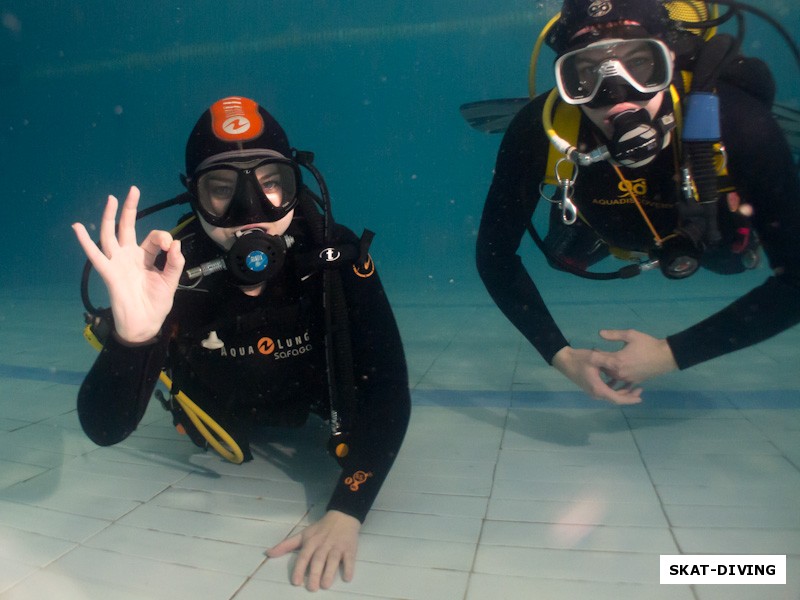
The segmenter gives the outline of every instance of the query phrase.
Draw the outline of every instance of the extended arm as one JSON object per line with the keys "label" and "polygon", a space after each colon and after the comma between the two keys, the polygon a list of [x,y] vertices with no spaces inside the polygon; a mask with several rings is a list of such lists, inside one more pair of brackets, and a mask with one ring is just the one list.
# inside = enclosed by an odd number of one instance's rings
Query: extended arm
{"label": "extended arm", "polygon": [[[114,444],[128,436],[135,428],[142,417],[166,354],[166,340],[159,340],[157,336],[172,306],[173,298],[184,262],[179,243],[166,231],[152,231],[141,245],[137,245],[135,227],[139,190],[132,186],[123,206],[117,231],[115,226],[118,200],[110,195],[102,217],[100,229],[101,248],[94,243],[83,225],[72,225],[77,237],[87,256],[103,279],[109,293],[114,321],[114,330],[80,389],[78,397],[78,414],[87,436],[100,445]],[[167,253],[166,265],[162,272],[153,265],[160,250]]]}
{"label": "extended arm", "polygon": [[765,106],[736,88],[720,86],[722,131],[729,158],[729,169],[743,200],[751,204],[753,209],[752,221],[774,273],[764,284],[752,290],[722,310],[690,328],[667,338],[680,368],[687,368],[699,363],[761,342],[797,324],[800,320],[800,183],[791,152],[780,129]]}
{"label": "extended arm", "polygon": [[540,353],[547,362],[551,363],[556,352],[568,345],[518,254],[519,247],[538,200],[538,185],[544,173],[547,155],[548,141],[544,136],[540,118],[541,102],[536,100],[522,109],[513,121],[505,135],[498,153],[494,177],[484,206],[476,248],[476,261],[479,274],[492,298],[505,315]]}
{"label": "extended arm", "polygon": [[277,557],[294,550],[300,550],[292,575],[294,585],[301,585],[307,571],[307,587],[311,590],[330,587],[339,568],[343,567],[343,579],[349,581],[353,575],[359,530],[393,464],[402,443],[409,420],[410,404],[407,369],[400,335],[392,311],[374,267],[371,263],[357,272],[349,266],[342,269],[342,284],[347,303],[352,345],[353,370],[355,378],[357,404],[352,423],[348,454],[340,459],[342,471],[322,519],[269,550],[269,557]]}

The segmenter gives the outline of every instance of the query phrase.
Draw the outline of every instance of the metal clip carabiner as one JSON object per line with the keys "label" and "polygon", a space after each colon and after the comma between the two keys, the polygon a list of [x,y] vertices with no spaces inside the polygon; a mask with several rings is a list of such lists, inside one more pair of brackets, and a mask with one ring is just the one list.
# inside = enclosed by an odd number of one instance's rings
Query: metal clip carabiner
{"label": "metal clip carabiner", "polygon": [[[578,164],[567,158],[562,158],[556,163],[555,170],[555,174],[560,194],[558,201],[558,205],[561,210],[561,219],[564,224],[571,225],[575,223],[577,219],[578,211],[572,200],[574,192],[574,185],[579,169]],[[573,166],[572,176],[568,178],[561,178],[559,174],[559,168],[561,163],[565,161]]]}
{"label": "metal clip carabiner", "polygon": [[573,187],[571,180],[562,180],[559,184],[562,194],[559,203],[561,210],[561,217],[563,224],[570,225],[574,224],[577,219],[577,209],[572,201]]}

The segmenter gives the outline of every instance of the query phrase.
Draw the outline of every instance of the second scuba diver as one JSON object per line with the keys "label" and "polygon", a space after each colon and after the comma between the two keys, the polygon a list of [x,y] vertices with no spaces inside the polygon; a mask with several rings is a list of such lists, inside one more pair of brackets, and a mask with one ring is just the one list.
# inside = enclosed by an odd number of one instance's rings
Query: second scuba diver
{"label": "second scuba diver", "polygon": [[[591,396],[618,404],[640,403],[643,381],[759,343],[800,322],[800,184],[790,148],[769,110],[775,85],[758,62],[738,57],[721,34],[702,45],[693,60],[693,80],[688,89],[676,75],[675,60],[684,37],[679,37],[661,0],[565,0],[560,17],[546,39],[556,53],[556,88],[533,99],[517,113],[504,135],[481,221],[477,243],[477,265],[481,277],[496,304],[547,361]],[[579,274],[610,254],[644,256],[634,271],[658,267],[668,278],[682,279],[701,267],[720,273],[735,273],[754,266],[760,243],[773,272],[766,282],[703,321],[661,340],[638,330],[600,330],[601,338],[624,344],[617,352],[572,347],[563,335],[517,253],[540,197],[540,184],[548,174],[558,187],[550,214],[550,230],[541,245],[553,267]],[[725,175],[714,143],[724,147],[728,167]],[[633,275],[631,268],[621,270],[619,276]]]}
{"label": "second scuba diver", "polygon": [[[114,231],[118,202],[110,196],[101,220],[99,248],[81,223],[73,226],[82,247],[108,289],[112,309],[90,312],[89,321],[104,346],[78,392],[78,414],[84,431],[97,445],[108,446],[128,438],[142,419],[162,369],[171,376],[169,407],[177,428],[202,447],[215,441],[199,431],[212,426],[239,452],[232,461],[250,460],[249,431],[258,425],[301,426],[312,412],[332,422],[331,450],[343,467],[323,518],[267,551],[271,558],[299,549],[291,580],[312,590],[330,587],[341,567],[345,581],[352,579],[359,530],[399,451],[409,420],[410,401],[406,364],[397,324],[368,252],[369,234],[361,238],[332,222],[325,184],[307,153],[293,151],[282,128],[268,112],[248,98],[228,97],[213,104],[200,118],[186,143],[186,184],[193,213],[182,221],[179,232],[151,231],[139,246],[135,229],[139,191],[132,187],[121,210],[118,233]],[[319,199],[302,183],[300,165],[313,172],[323,197]]]}

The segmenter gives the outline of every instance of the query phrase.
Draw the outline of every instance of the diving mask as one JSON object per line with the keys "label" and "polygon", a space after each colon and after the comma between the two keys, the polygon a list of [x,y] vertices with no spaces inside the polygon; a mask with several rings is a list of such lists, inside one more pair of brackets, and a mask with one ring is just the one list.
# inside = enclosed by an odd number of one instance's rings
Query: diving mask
{"label": "diving mask", "polygon": [[297,205],[301,176],[298,164],[276,152],[261,150],[218,154],[199,165],[189,184],[193,207],[210,225],[217,227],[233,227],[256,223],[273,223],[283,218]]}
{"label": "diving mask", "polygon": [[598,94],[613,81],[612,78],[619,78],[641,95],[638,99],[646,98],[669,87],[672,79],[673,69],[672,60],[669,49],[663,42],[650,38],[640,39],[609,39],[592,43],[582,48],[565,53],[556,60],[555,73],[558,90],[564,102],[575,105],[587,104],[598,98]]}

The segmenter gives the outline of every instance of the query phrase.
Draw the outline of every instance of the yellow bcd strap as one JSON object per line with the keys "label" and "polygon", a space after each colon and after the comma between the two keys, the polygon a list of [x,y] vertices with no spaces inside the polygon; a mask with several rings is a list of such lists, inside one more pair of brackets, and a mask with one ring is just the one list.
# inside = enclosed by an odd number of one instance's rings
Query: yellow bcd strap
{"label": "yellow bcd strap", "polygon": [[[562,102],[558,102],[553,115],[553,126],[557,134],[573,146],[577,144],[581,114],[579,107]],[[556,164],[565,157],[554,145],[550,144],[547,163],[543,180],[547,184],[554,185],[558,184],[555,174]],[[675,133],[679,136],[682,129],[683,118],[680,94],[673,84],[670,89],[676,121]],[[720,144],[716,143],[715,148],[715,167],[719,176],[727,176],[727,170]],[[691,72],[681,71],[685,89],[690,89],[691,81]],[[562,177],[568,177],[570,173],[558,173]]]}
{"label": "yellow bcd strap", "polygon": [[[214,450],[227,460],[236,464],[242,463],[244,458],[241,449],[229,434],[211,417],[182,392],[178,391],[174,397],[195,427]],[[172,381],[163,370],[159,377],[162,382],[168,389],[172,389]]]}
{"label": "yellow bcd strap", "polygon": [[[572,145],[576,147],[581,117],[581,112],[578,106],[570,105],[563,102],[558,102],[553,119],[553,127],[560,137],[561,137]],[[558,185],[559,182],[556,177],[556,171],[557,163],[565,157],[552,143],[549,146],[548,158],[543,181],[547,184],[554,185]],[[559,173],[559,178],[571,177],[572,173]]]}
{"label": "yellow bcd strap", "polygon": [[[198,431],[213,449],[227,460],[236,464],[242,463],[244,459],[242,450],[229,434],[212,418],[180,390],[174,397]],[[83,331],[84,336],[90,345],[98,351],[102,350],[103,346],[99,339],[94,334],[91,328],[91,324],[87,324]],[[172,388],[172,382],[165,372],[161,371],[159,378],[170,391]]]}

